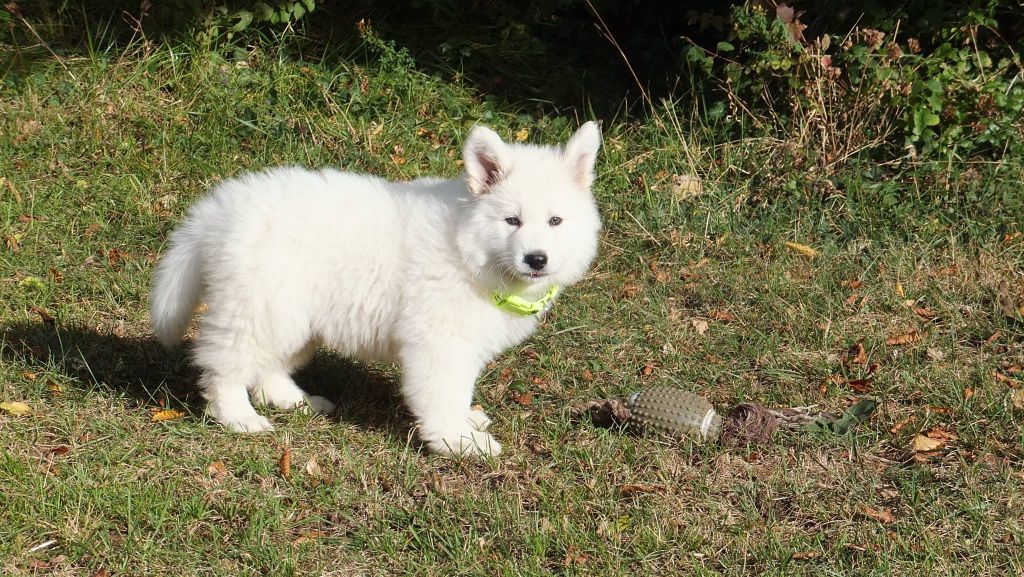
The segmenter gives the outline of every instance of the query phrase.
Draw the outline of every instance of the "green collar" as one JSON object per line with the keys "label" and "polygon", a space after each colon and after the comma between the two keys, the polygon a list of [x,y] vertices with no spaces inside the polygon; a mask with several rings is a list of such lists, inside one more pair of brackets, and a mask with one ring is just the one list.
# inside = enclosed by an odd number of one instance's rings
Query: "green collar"
{"label": "green collar", "polygon": [[508,312],[521,316],[529,316],[536,315],[545,311],[550,307],[554,298],[560,290],[559,286],[553,285],[543,297],[535,301],[528,301],[519,296],[495,292],[491,294],[492,302],[499,308]]}

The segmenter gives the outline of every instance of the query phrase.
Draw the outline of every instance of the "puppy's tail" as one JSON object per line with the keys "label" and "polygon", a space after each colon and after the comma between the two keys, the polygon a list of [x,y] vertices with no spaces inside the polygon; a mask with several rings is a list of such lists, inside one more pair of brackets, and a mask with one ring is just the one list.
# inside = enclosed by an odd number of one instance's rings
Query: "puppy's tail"
{"label": "puppy's tail", "polygon": [[153,331],[157,339],[167,348],[174,348],[181,342],[201,295],[201,240],[198,228],[194,222],[187,221],[171,235],[169,249],[162,256],[154,274],[150,295],[150,318]]}

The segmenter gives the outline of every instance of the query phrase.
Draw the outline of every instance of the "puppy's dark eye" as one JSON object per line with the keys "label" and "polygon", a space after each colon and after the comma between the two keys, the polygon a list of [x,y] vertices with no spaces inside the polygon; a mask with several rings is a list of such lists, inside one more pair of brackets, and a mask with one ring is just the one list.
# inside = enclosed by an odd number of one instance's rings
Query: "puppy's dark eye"
{"label": "puppy's dark eye", "polygon": [[557,226],[561,224],[563,220],[561,217],[556,216],[549,218],[549,225],[552,226]]}
{"label": "puppy's dark eye", "polygon": [[522,223],[521,220],[517,217],[506,217],[505,222],[512,226],[519,227],[523,224]]}

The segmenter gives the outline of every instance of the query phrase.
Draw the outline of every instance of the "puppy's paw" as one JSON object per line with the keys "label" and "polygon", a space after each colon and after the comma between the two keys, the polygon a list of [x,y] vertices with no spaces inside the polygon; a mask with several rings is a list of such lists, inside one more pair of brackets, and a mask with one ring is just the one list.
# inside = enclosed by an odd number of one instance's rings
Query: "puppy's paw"
{"label": "puppy's paw", "polygon": [[470,429],[459,433],[452,433],[436,439],[427,439],[427,443],[431,450],[437,453],[454,457],[495,457],[501,454],[502,448],[499,442],[489,433]]}
{"label": "puppy's paw", "polygon": [[256,413],[252,406],[247,403],[243,405],[240,403],[218,402],[213,401],[207,406],[206,413],[229,430],[245,433],[253,433],[272,430],[273,426],[268,419]]}
{"label": "puppy's paw", "polygon": [[273,426],[268,419],[257,414],[235,417],[226,419],[216,418],[223,426],[230,430],[242,433],[255,433],[273,430]]}
{"label": "puppy's paw", "polygon": [[486,431],[490,426],[492,422],[490,418],[482,411],[470,410],[468,417],[469,422],[473,429],[480,431]]}
{"label": "puppy's paw", "polygon": [[334,412],[336,405],[324,397],[315,395],[307,395],[304,399],[307,407],[315,413],[322,414],[330,414]]}
{"label": "puppy's paw", "polygon": [[251,396],[254,402],[259,405],[267,405],[279,409],[291,409],[304,405],[305,397],[302,391],[287,376],[273,376],[265,379],[251,391]]}

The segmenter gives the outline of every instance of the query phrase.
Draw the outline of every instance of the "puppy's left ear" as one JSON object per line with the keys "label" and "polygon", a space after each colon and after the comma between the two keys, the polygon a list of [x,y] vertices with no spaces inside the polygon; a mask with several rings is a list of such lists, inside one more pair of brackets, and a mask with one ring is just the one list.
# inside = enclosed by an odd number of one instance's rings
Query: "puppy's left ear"
{"label": "puppy's left ear", "polygon": [[594,179],[594,169],[597,153],[601,145],[601,131],[598,122],[591,121],[582,125],[575,133],[566,144],[563,153],[563,157],[569,165],[575,180],[581,187],[589,189]]}

